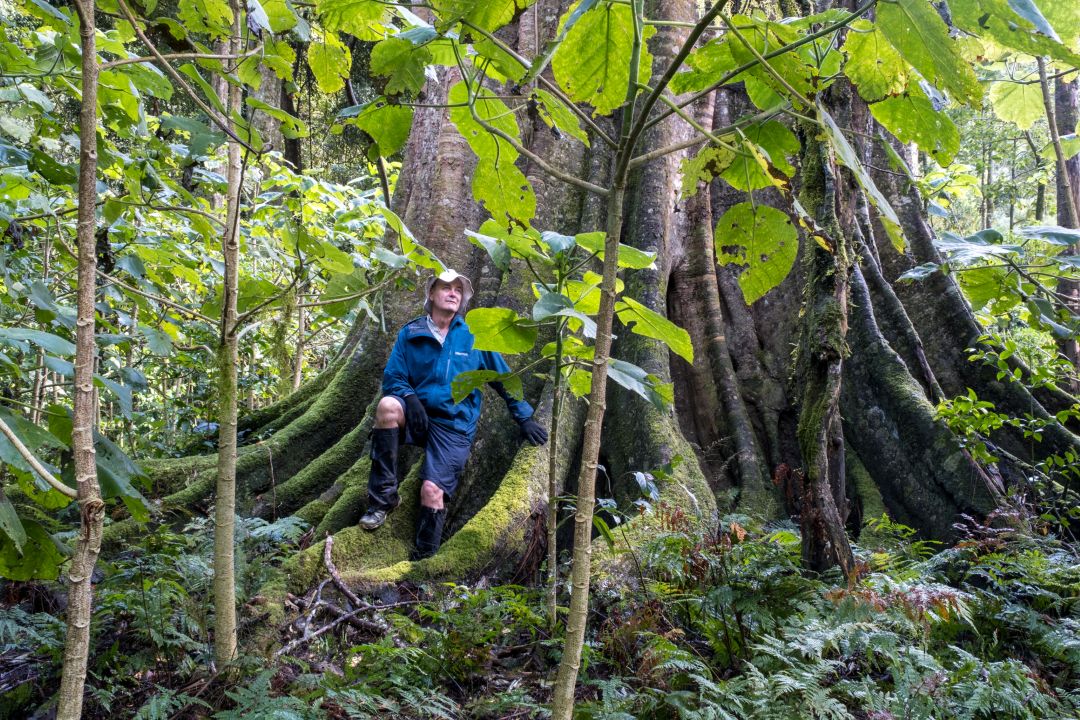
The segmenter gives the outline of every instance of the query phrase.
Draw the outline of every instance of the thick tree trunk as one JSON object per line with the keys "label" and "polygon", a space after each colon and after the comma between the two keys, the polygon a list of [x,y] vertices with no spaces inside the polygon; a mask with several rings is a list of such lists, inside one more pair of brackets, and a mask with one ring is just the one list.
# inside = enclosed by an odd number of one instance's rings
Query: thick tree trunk
{"label": "thick tree trunk", "polygon": [[96,228],[97,100],[98,74],[95,35],[95,0],[77,0],[76,7],[80,21],[80,44],[82,56],[82,104],[80,114],[80,153],[77,244],[78,248],[78,280],[72,445],[80,520],[80,532],[68,574],[69,583],[66,632],[62,675],[56,716],[61,720],[77,720],[81,713],[87,669],[93,596],[92,574],[101,548],[105,506],[102,499],[97,475],[94,436],[97,420],[93,377],[96,353],[95,320],[96,260]]}

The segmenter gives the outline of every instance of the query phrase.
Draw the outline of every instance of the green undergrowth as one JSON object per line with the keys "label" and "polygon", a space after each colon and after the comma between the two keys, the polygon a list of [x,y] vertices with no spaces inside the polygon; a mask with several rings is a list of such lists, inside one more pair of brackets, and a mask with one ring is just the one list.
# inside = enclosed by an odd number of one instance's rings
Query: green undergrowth
{"label": "green undergrowth", "polygon": [[[850,586],[837,574],[813,575],[801,570],[798,530],[789,524],[761,524],[746,516],[726,516],[710,528],[660,502],[649,510],[654,536],[614,547],[628,576],[597,583],[579,690],[578,718],[849,718],[856,720],[903,718],[1065,718],[1080,717],[1080,566],[1075,550],[1038,526],[1019,532],[1017,518],[999,517],[989,526],[970,526],[956,546],[941,548],[882,516],[867,523],[857,548],[861,577]],[[564,638],[548,629],[541,588],[388,582],[362,600],[371,606],[339,621],[357,608],[329,582],[287,596],[283,615],[271,616],[258,590],[276,581],[274,567],[300,540],[307,526],[293,517],[278,521],[244,520],[238,529],[241,620],[244,653],[231,674],[211,671],[210,528],[200,521],[176,533],[163,528],[105,564],[97,589],[94,633],[85,717],[190,718],[544,718]],[[6,592],[17,600],[0,613],[0,677],[8,678],[0,702],[0,717],[29,717],[48,710],[58,678],[64,628],[51,601],[59,588],[38,584],[9,584]],[[340,563],[352,551],[346,532],[336,535],[334,552]],[[9,673],[18,662],[26,677]],[[304,555],[322,555],[314,544]]]}

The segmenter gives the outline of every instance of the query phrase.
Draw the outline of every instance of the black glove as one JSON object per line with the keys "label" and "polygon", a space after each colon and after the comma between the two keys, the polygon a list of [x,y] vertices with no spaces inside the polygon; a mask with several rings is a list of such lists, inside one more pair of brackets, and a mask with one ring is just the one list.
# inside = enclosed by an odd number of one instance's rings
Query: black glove
{"label": "black glove", "polygon": [[545,444],[548,439],[548,432],[541,425],[531,418],[520,422],[520,428],[524,439],[533,445],[539,446]]}
{"label": "black glove", "polygon": [[410,434],[413,440],[419,442],[423,441],[427,435],[429,422],[426,410],[416,394],[412,394],[404,398],[405,404],[406,423]]}

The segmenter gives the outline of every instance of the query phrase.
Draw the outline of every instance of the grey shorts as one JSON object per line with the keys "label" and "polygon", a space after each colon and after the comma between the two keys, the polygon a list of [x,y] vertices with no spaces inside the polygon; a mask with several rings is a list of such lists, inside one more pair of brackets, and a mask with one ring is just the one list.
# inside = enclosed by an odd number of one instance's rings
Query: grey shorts
{"label": "grey shorts", "polygon": [[[406,425],[401,431],[400,443],[422,447],[425,451],[425,456],[420,473],[421,480],[431,481],[436,485],[448,496],[453,496],[470,455],[472,440],[467,435],[446,427],[429,418],[427,438],[413,438]],[[405,404],[401,397],[389,396],[397,400],[405,413]]]}

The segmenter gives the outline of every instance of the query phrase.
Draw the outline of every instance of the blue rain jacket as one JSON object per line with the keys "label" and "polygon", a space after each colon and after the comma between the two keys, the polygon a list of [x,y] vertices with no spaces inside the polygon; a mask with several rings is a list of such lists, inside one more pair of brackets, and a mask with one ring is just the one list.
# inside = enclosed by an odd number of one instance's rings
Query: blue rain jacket
{"label": "blue rain jacket", "polygon": [[[509,367],[499,353],[472,349],[474,337],[459,314],[452,322],[442,345],[429,329],[426,316],[422,316],[406,324],[399,332],[384,372],[382,390],[384,395],[393,395],[403,398],[416,393],[426,409],[430,421],[449,428],[473,438],[481,410],[482,394],[478,388],[460,403],[454,403],[451,394],[451,381],[461,372],[477,370],[492,370],[502,373],[510,372]],[[526,401],[513,399],[499,382],[489,383],[503,399],[515,421],[521,422],[532,417],[534,410]]]}

